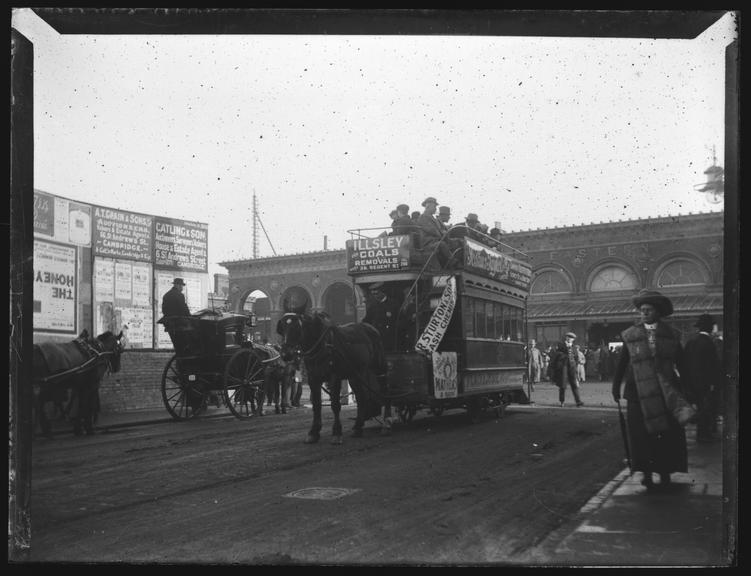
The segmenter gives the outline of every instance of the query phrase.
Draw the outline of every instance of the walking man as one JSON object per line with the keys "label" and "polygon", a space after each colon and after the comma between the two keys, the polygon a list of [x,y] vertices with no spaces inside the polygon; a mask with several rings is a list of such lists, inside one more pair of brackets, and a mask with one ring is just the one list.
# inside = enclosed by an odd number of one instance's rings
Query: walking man
{"label": "walking man", "polygon": [[530,392],[534,391],[534,385],[541,381],[543,363],[542,354],[539,348],[537,348],[535,339],[530,339],[527,352],[528,358],[528,380]]}
{"label": "walking man", "polygon": [[567,332],[563,343],[559,343],[551,360],[551,378],[553,382],[559,389],[559,401],[562,408],[565,404],[565,394],[566,388],[570,386],[577,407],[583,406],[579,392],[579,383],[577,373],[577,367],[576,352],[574,348],[574,342],[576,338],[576,334],[572,332]]}

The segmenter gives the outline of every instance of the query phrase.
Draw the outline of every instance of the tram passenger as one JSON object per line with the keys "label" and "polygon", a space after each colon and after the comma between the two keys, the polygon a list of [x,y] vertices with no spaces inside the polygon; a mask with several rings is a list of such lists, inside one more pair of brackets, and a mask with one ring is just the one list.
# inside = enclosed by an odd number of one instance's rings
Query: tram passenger
{"label": "tram passenger", "polygon": [[437,255],[439,264],[443,267],[448,266],[451,259],[451,252],[448,245],[443,239],[443,228],[440,222],[434,217],[438,204],[437,200],[433,197],[428,197],[423,201],[422,205],[425,209],[418,219],[418,223],[422,236],[422,241],[421,245],[422,249],[429,253],[435,251]]}
{"label": "tram passenger", "polygon": [[[392,230],[394,226],[395,226],[398,215],[397,210],[392,210],[389,214],[389,216],[391,220],[391,224]],[[384,230],[379,235],[379,237],[383,237],[386,236],[391,235],[388,231]]]}
{"label": "tram passenger", "polygon": [[409,206],[405,204],[401,204],[397,206],[396,217],[392,225],[392,235],[407,235],[417,230],[415,224],[409,215]]}

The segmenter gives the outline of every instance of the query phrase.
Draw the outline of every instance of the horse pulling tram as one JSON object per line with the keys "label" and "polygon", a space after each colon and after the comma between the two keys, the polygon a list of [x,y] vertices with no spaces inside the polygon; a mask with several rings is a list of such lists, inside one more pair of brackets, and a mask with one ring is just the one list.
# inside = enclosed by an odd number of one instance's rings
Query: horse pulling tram
{"label": "horse pulling tram", "polygon": [[373,236],[370,230],[351,230],[352,239],[347,242],[348,273],[366,300],[366,317],[362,320],[375,326],[381,335],[386,359],[385,401],[395,408],[402,422],[409,422],[418,410],[425,409],[438,416],[446,409],[465,409],[474,422],[484,410],[497,409],[499,417],[510,402],[530,403],[524,391],[526,324],[526,304],[531,274],[526,255],[477,231],[456,225],[450,230],[458,236],[450,240],[456,259],[447,266],[438,265],[435,250],[422,249],[420,233]]}
{"label": "horse pulling tram", "polygon": [[161,389],[164,405],[171,416],[177,420],[190,419],[202,413],[213,399],[222,398],[231,413],[239,419],[247,418],[258,412],[257,402],[263,402],[264,385],[270,368],[279,358],[278,352],[271,347],[254,344],[250,339],[252,317],[240,314],[206,311],[190,317],[163,317],[159,321],[170,334],[176,352],[166,364],[162,376]]}

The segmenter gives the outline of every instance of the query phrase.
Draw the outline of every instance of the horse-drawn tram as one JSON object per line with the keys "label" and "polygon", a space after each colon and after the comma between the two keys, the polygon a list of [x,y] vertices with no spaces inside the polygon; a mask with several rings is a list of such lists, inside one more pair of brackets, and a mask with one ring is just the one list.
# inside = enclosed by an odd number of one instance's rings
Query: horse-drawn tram
{"label": "horse-drawn tram", "polygon": [[164,405],[174,419],[183,420],[195,417],[205,411],[211,400],[222,398],[232,414],[238,418],[247,418],[256,413],[258,401],[263,402],[262,392],[270,364],[279,359],[279,354],[273,348],[252,343],[250,337],[252,319],[248,315],[206,311],[195,316],[163,317],[159,321],[170,334],[176,352],[165,366],[162,377],[161,388]]}
{"label": "horse-drawn tram", "polygon": [[490,407],[501,412],[510,402],[529,403],[522,384],[525,371],[526,307],[531,271],[524,254],[477,231],[456,225],[443,239],[453,252],[451,260],[438,265],[438,245],[421,247],[419,232],[402,235],[369,236],[374,230],[351,230],[352,239],[347,241],[348,273],[366,300],[366,314],[363,321],[375,326],[381,335],[386,357],[386,398],[397,411],[402,422],[409,422],[420,408],[439,415],[446,409],[466,409],[472,421]]}

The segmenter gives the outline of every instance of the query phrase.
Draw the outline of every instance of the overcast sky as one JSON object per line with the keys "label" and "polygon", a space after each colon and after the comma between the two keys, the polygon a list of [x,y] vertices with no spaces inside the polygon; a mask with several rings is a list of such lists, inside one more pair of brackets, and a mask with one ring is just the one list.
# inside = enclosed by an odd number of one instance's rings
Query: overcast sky
{"label": "overcast sky", "polygon": [[[721,165],[724,152],[725,46],[734,39],[735,22],[729,14],[694,40],[436,36],[210,35],[59,35],[28,9],[13,13],[13,26],[34,43],[35,187],[60,196],[121,209],[209,223],[209,273],[227,273],[218,263],[252,256],[252,194],[257,193],[260,218],[278,255],[320,250],[327,235],[329,248],[343,248],[349,229],[389,225],[388,212],[401,202],[416,210],[427,195],[451,207],[454,223],[473,211],[489,226],[499,220],[506,231],[720,210],[694,189],[712,160],[713,145]],[[259,257],[274,255],[260,228]]]}

